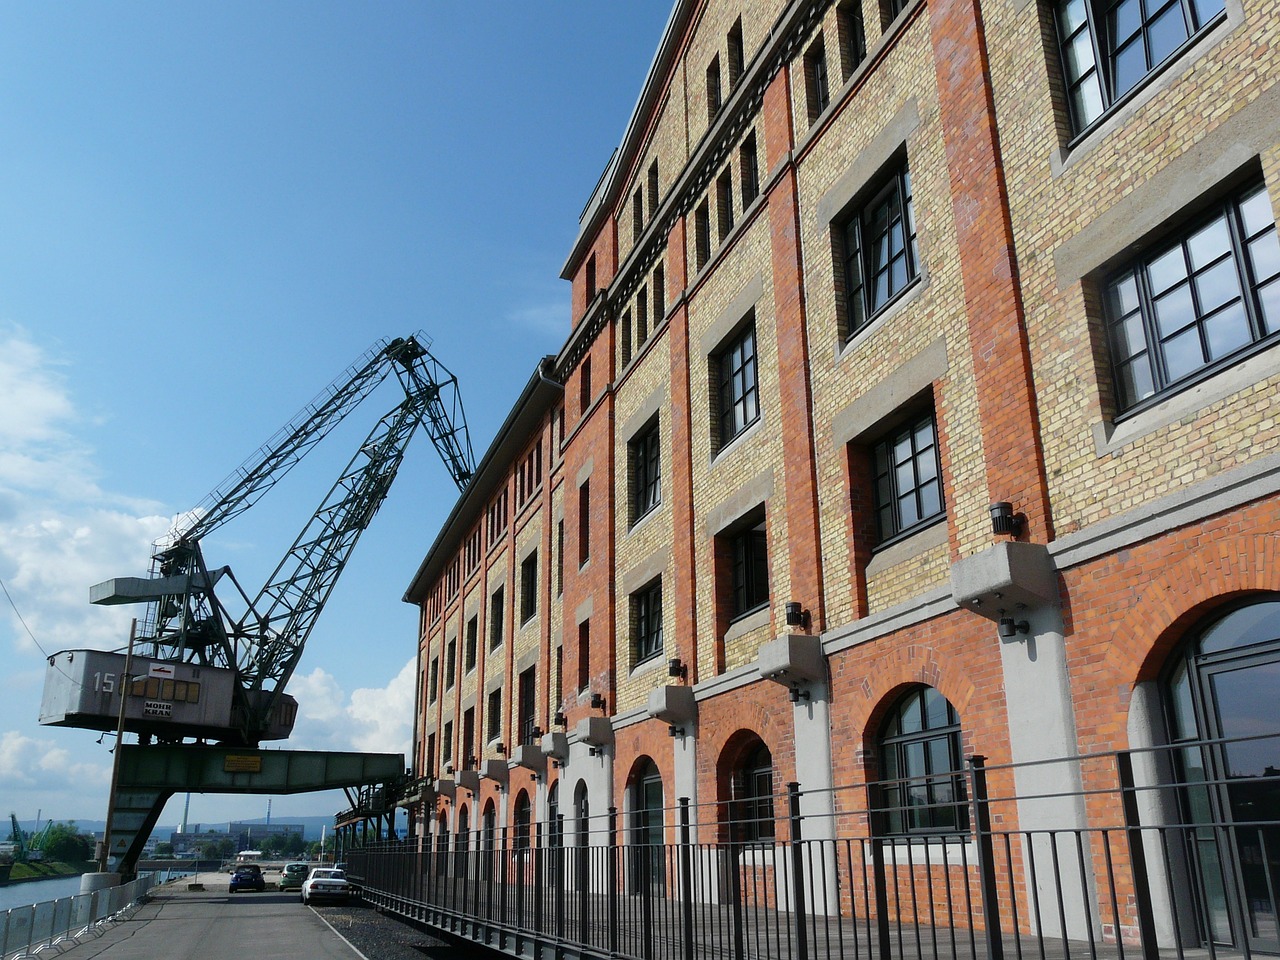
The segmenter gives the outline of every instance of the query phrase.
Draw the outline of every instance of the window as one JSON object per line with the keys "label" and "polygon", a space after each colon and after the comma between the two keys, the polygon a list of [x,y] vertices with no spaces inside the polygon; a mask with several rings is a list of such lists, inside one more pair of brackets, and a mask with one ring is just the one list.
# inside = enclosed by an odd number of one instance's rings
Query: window
{"label": "window", "polygon": [[629,444],[633,485],[632,524],[637,521],[661,502],[661,466],[659,424],[656,419],[638,433]]}
{"label": "window", "polygon": [[652,295],[653,299],[653,321],[655,328],[660,324],[665,315],[665,269],[660,263],[654,270]]}
{"label": "window", "polygon": [[886,30],[908,5],[908,0],[881,0],[881,13],[883,26]]}
{"label": "window", "polygon": [[593,253],[587,261],[586,270],[586,301],[589,306],[597,291],[597,281],[596,258]]}
{"label": "window", "polygon": [[1263,184],[1254,184],[1222,203],[1182,235],[1122,270],[1106,283],[1104,293],[1119,406],[1123,411],[1194,377],[1198,372],[1220,365],[1254,343],[1271,338],[1280,332],[1280,247],[1269,197]]}
{"label": "window", "polygon": [[633,663],[638,664],[662,655],[663,649],[662,598],[661,581],[659,580],[632,595],[631,606],[634,633],[633,638]]}
{"label": "window", "polygon": [[504,622],[504,588],[500,585],[490,597],[489,624],[489,646],[492,651],[503,643]]}
{"label": "window", "polygon": [[638,187],[633,195],[632,210],[632,242],[635,243],[639,241],[642,234],[644,222],[644,206],[643,193],[642,189]]}
{"label": "window", "polygon": [[1171,58],[1188,40],[1205,30],[1225,14],[1224,0],[1056,0],[1055,11],[1059,45],[1073,128],[1077,133],[1086,129],[1139,85],[1160,65]]}
{"label": "window", "polygon": [[759,173],[756,140],[754,131],[743,140],[739,153],[741,191],[744,210],[752,204],[759,194]]}
{"label": "window", "polygon": [[457,647],[456,640],[451,639],[447,644],[447,648],[445,664],[445,690],[452,689],[455,683],[456,673]]}
{"label": "window", "polygon": [[586,564],[590,558],[590,482],[589,478],[583,482],[578,491],[578,558],[580,567]]}
{"label": "window", "polygon": [[450,721],[444,724],[443,735],[441,747],[442,751],[442,762],[449,765],[452,761],[453,753],[453,723]]}
{"label": "window", "polygon": [[719,446],[723,447],[760,418],[756,354],[756,334],[753,314],[745,327],[726,344],[714,359],[718,375]]}
{"label": "window", "polygon": [[708,203],[705,199],[695,212],[694,232],[695,250],[695,268],[700,271],[710,259],[710,215]]}
{"label": "window", "polygon": [[561,518],[557,523],[557,546],[556,550],[557,556],[556,586],[558,596],[563,596],[564,552],[564,546],[565,542],[564,531],[564,522]]}
{"label": "window", "polygon": [[428,701],[434,703],[438,696],[439,663],[438,658],[433,658],[430,665],[429,694]]}
{"label": "window", "polygon": [[656,214],[658,208],[659,194],[659,180],[658,161],[655,159],[651,164],[647,173],[647,185],[648,201],[650,212],[650,218]]}
{"label": "window", "polygon": [[853,334],[899,295],[917,276],[916,240],[910,175],[906,163],[875,184],[870,200],[850,217],[842,227],[843,241],[846,319],[849,335]]}
{"label": "window", "polygon": [[721,106],[721,82],[720,63],[718,55],[713,58],[706,71],[706,84],[708,115],[709,123],[713,121]]}
{"label": "window", "polygon": [[531,744],[535,742],[536,712],[536,667],[530,667],[518,676],[518,721],[517,744]]}
{"label": "window", "polygon": [[733,228],[734,220],[732,180],[732,168],[727,168],[716,180],[716,203],[718,222],[719,240],[722,244]]}
{"label": "window", "polygon": [[590,683],[590,619],[582,621],[578,628],[577,674],[579,693],[587,690]]}
{"label": "window", "polygon": [[728,536],[730,555],[730,577],[732,593],[731,617],[740,617],[765,605],[769,600],[769,575],[765,521],[762,517],[754,524]]}
{"label": "window", "polygon": [[533,551],[521,564],[521,624],[526,623],[536,615],[537,609],[538,576],[537,557],[537,552]]}
{"label": "window", "polygon": [[584,416],[591,403],[593,397],[591,378],[591,357],[585,357],[582,362],[580,374],[579,387],[580,413]]}
{"label": "window", "polygon": [[953,833],[968,830],[968,821],[962,770],[962,744],[959,718],[951,704],[933,687],[922,686],[910,691],[898,701],[886,721],[879,742],[885,832],[891,835],[926,833]]}
{"label": "window", "polygon": [[430,775],[434,775],[435,771],[436,751],[436,742],[437,738],[435,732],[428,735],[427,741],[425,763],[425,771]]}
{"label": "window", "polygon": [[459,748],[462,769],[470,769],[474,766],[475,758],[475,707],[464,710],[462,730],[462,741]]}
{"label": "window", "polygon": [[622,362],[624,365],[628,363],[633,355],[632,344],[632,312],[628,309],[624,314],[621,321],[621,340]]}
{"label": "window", "polygon": [[477,664],[478,628],[478,616],[472,616],[468,621],[466,628],[465,655],[465,670],[469,672],[475,669]]}
{"label": "window", "polygon": [[763,743],[758,743],[743,759],[732,780],[733,797],[732,812],[733,839],[737,842],[748,843],[772,840],[774,836],[773,781],[772,759],[770,751]]}
{"label": "window", "polygon": [[641,287],[637,295],[636,307],[637,327],[637,346],[641,345],[648,339],[648,296],[646,288]]}
{"label": "window", "polygon": [[845,0],[837,6],[837,28],[840,47],[842,80],[848,80],[866,56],[866,41],[860,0]]}
{"label": "window", "polygon": [[491,743],[500,739],[501,731],[502,691],[500,687],[489,692],[487,697],[486,714],[486,740]]}
{"label": "window", "polygon": [[728,78],[729,88],[732,89],[736,86],[744,71],[744,53],[743,34],[741,17],[739,17],[729,32],[727,40],[728,59],[727,64],[729,74]]}
{"label": "window", "polygon": [[830,104],[830,97],[824,40],[820,35],[806,54],[804,60],[808,118],[812,124]]}
{"label": "window", "polygon": [[904,425],[876,444],[873,451],[874,497],[880,541],[887,541],[943,513],[944,509],[939,456],[934,415],[931,409],[927,414]]}

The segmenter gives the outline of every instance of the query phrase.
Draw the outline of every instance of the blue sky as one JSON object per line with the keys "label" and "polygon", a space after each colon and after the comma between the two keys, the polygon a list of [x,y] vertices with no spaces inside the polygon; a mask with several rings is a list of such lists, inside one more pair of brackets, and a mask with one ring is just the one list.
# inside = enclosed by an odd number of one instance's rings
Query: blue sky
{"label": "blue sky", "polygon": [[[426,331],[437,357],[458,376],[478,458],[541,355],[558,351],[569,328],[569,286],[558,278],[584,203],[624,130],[669,12],[669,0],[530,3],[32,2],[0,4],[0,507],[0,576],[34,640],[0,594],[0,812],[60,819],[102,819],[112,758],[92,733],[37,725],[45,652],[124,644],[131,609],[88,606],[91,583],[146,571],[149,544],[378,338]],[[399,751],[408,747],[416,613],[399,599],[457,494],[429,441],[420,435],[390,496],[363,540],[310,640],[290,691],[302,702],[292,747]],[[376,417],[397,401],[389,383],[284,484],[206,543],[206,557],[255,589],[265,579]],[[192,820],[213,823],[264,814],[266,798],[192,797]],[[272,817],[333,814],[341,794],[277,798]],[[162,822],[181,814],[177,797]]]}

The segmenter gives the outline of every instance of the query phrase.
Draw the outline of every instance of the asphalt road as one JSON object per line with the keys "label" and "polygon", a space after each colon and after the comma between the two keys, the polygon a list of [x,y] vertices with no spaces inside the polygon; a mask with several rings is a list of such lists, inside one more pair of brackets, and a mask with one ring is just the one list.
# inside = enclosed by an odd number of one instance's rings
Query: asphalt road
{"label": "asphalt road", "polygon": [[[97,939],[89,939],[60,953],[62,960],[222,960],[239,957],[302,960],[468,960],[495,956],[474,948],[454,946],[364,906],[303,906],[297,893],[228,893],[228,874],[205,874],[154,889],[150,902]],[[193,880],[204,885],[204,891],[187,890]],[[279,877],[274,872],[267,877],[270,888]]]}

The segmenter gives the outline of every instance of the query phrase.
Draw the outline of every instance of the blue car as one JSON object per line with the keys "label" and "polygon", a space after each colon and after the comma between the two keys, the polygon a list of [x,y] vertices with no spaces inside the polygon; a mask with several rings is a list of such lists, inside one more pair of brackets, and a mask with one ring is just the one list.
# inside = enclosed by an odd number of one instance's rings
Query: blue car
{"label": "blue car", "polygon": [[259,892],[264,892],[266,888],[265,879],[259,866],[255,864],[236,866],[229,883],[229,892],[233,894],[242,890],[253,890]]}

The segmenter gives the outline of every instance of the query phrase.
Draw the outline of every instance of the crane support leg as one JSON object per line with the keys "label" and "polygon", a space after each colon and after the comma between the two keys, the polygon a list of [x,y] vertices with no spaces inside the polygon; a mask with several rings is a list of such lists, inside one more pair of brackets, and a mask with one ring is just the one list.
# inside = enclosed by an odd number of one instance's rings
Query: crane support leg
{"label": "crane support leg", "polygon": [[248,749],[217,745],[121,745],[120,779],[116,795],[112,798],[113,826],[109,852],[116,872],[132,876],[144,845],[170,796],[177,792],[276,795],[394,783],[403,777],[405,765],[404,755]]}

